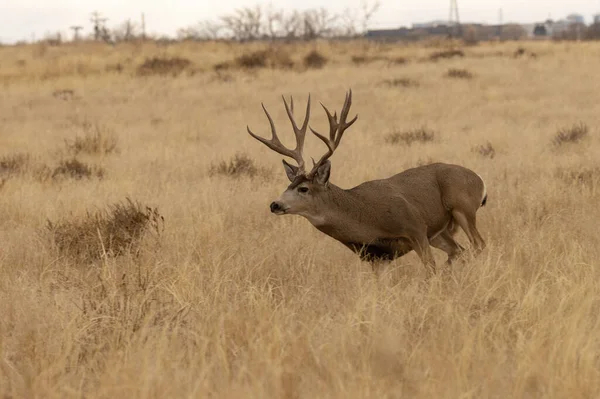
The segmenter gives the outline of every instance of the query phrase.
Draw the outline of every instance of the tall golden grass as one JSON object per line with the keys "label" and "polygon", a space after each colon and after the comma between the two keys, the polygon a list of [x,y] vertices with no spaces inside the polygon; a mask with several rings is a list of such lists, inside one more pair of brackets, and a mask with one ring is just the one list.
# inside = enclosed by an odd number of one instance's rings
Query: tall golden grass
{"label": "tall golden grass", "polygon": [[[465,56],[431,61],[429,56],[437,47],[351,43],[278,46],[296,63],[292,69],[245,69],[235,66],[234,58],[262,45],[192,44],[161,45],[146,43],[112,46],[84,43],[52,47],[43,44],[0,48],[0,159],[22,161],[21,168],[0,168],[0,283],[0,396],[8,398],[67,397],[370,398],[374,397],[461,398],[592,398],[600,396],[600,136],[600,45],[589,43],[503,43],[464,48]],[[287,185],[279,157],[246,135],[246,124],[260,132],[269,129],[259,104],[264,100],[287,144],[293,140],[280,95],[293,95],[299,105],[310,91],[314,99],[338,110],[348,87],[354,90],[353,110],[361,115],[332,159],[332,182],[348,188],[365,180],[386,177],[412,166],[437,160],[469,166],[485,178],[489,194],[488,204],[478,212],[478,225],[489,246],[477,259],[467,259],[428,281],[423,267],[413,253],[393,262],[391,272],[377,280],[368,264],[299,217],[272,217],[267,206]],[[80,221],[129,197],[158,211],[165,218],[163,234],[116,258],[101,250],[93,261],[67,255],[51,241],[46,222]],[[151,57],[189,59],[178,75],[139,75],[136,68]],[[52,178],[49,172],[72,159],[103,171],[102,178]],[[393,134],[423,128],[435,132],[433,140],[407,145],[385,139]],[[75,141],[99,131],[114,150],[71,151]],[[330,60],[322,69],[305,68],[301,59],[314,48]],[[556,134],[583,122],[588,133],[576,140],[557,140]],[[229,162],[237,155],[261,173],[250,176]],[[312,126],[321,131],[328,123],[320,109],[313,108]],[[453,79],[445,76],[451,68],[470,71],[472,79]],[[316,157],[324,150],[321,142],[310,139],[306,151]],[[523,56],[513,56],[520,45],[529,51]],[[434,250],[440,266],[445,255]],[[388,84],[404,80],[418,84]]]}

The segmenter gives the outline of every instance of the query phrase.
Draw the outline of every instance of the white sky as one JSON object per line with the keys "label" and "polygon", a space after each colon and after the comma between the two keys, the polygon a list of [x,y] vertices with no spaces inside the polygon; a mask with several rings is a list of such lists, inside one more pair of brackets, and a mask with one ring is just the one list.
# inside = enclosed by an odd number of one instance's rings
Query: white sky
{"label": "white sky", "polygon": [[[174,35],[178,28],[192,25],[200,20],[212,19],[241,7],[270,3],[277,8],[302,9],[324,6],[333,11],[340,11],[346,8],[356,7],[361,0],[263,0],[81,0],[0,0],[0,42],[9,43],[19,40],[43,37],[46,33],[60,31],[67,32],[70,25],[84,25],[84,34],[92,32],[89,17],[92,11],[97,10],[109,19],[107,26],[113,27],[129,18],[139,20],[143,11],[146,17],[147,32]],[[499,9],[502,8],[504,22],[533,22],[545,19],[549,16],[555,19],[560,19],[571,13],[581,13],[589,24],[593,15],[600,12],[600,0],[458,0],[460,21],[494,23],[498,21]],[[393,28],[417,22],[448,18],[450,0],[381,0],[382,7],[372,21],[371,28]]]}

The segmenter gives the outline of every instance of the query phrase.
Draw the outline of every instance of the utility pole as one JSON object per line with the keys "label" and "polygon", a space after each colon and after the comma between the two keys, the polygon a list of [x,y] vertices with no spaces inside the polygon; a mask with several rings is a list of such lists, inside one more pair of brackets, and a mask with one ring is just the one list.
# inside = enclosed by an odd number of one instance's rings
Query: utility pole
{"label": "utility pole", "polygon": [[73,41],[78,41],[80,37],[79,36],[79,31],[84,28],[81,26],[71,26],[70,29],[73,30]]}
{"label": "utility pole", "polygon": [[455,37],[460,35],[460,27],[459,14],[457,0],[450,0],[449,22],[449,31],[450,37]]}
{"label": "utility pole", "polygon": [[94,36],[95,40],[98,40],[104,35],[105,31],[105,24],[108,19],[109,18],[105,18],[101,17],[101,15],[98,11],[94,11],[91,15],[90,21],[93,23],[94,29]]}

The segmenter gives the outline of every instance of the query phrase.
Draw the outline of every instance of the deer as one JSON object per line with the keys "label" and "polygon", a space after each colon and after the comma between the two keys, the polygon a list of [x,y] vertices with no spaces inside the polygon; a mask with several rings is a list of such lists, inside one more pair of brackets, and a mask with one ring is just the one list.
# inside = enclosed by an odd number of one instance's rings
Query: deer
{"label": "deer", "polygon": [[[358,119],[358,115],[348,121],[352,98],[351,88],[347,93],[339,117],[336,112],[332,115],[328,108],[321,103],[329,123],[329,136],[324,136],[309,126],[311,99],[309,93],[304,121],[298,126],[293,115],[293,97],[290,106],[283,95],[283,102],[296,139],[296,147],[292,149],[284,146],[278,137],[273,119],[262,102],[261,105],[271,128],[271,140],[258,136],[247,126],[248,134],[275,152],[295,161],[296,166],[283,159],[284,170],[290,183],[281,196],[270,204],[270,211],[276,215],[298,215],[307,219],[316,229],[338,241],[358,255],[360,259],[371,263],[375,273],[384,265],[414,250],[430,275],[437,272],[436,264],[431,247],[444,251],[448,256],[445,265],[450,266],[466,249],[454,239],[459,227],[465,232],[471,246],[472,253],[476,256],[487,247],[476,226],[476,212],[487,203],[487,188],[481,176],[469,169],[459,165],[437,162],[408,169],[387,178],[367,181],[349,189],[343,189],[330,182],[331,164],[330,158],[338,148],[344,134]],[[328,147],[326,151],[308,172],[303,156],[307,128]]]}

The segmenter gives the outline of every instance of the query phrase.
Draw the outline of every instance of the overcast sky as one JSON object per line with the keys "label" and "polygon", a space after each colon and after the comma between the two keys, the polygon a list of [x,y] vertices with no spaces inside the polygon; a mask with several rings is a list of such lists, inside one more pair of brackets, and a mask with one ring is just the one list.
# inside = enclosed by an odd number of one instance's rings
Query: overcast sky
{"label": "overcast sky", "polygon": [[[0,41],[5,43],[23,39],[40,38],[50,32],[62,31],[66,32],[71,25],[83,25],[85,34],[91,32],[89,14],[96,9],[109,19],[107,26],[112,27],[129,18],[139,20],[141,13],[145,13],[148,33],[174,34],[178,28],[189,26],[200,20],[216,18],[237,8],[259,4],[268,4],[269,0],[264,1],[246,0],[0,0]],[[545,19],[550,16],[554,19],[560,19],[570,13],[581,13],[589,24],[593,15],[600,12],[600,0],[458,0],[461,21],[472,22],[497,23],[499,16],[499,9],[502,9],[504,22],[532,22]],[[381,0],[381,8],[373,20],[372,28],[392,28],[417,22],[448,18],[450,0]],[[271,5],[280,8],[292,8],[302,9],[325,6],[335,12],[359,5],[361,0],[270,0]]]}

